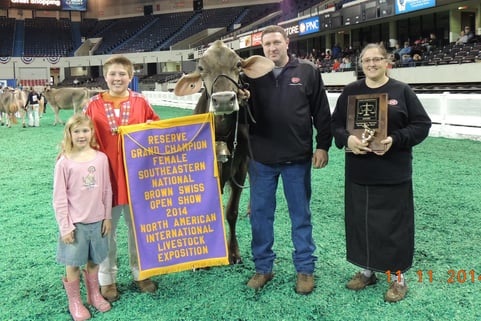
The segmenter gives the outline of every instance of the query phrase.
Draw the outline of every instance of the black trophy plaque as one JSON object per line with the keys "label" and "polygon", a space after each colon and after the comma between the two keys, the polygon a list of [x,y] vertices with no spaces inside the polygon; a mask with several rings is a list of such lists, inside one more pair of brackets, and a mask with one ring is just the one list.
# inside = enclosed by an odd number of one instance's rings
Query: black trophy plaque
{"label": "black trophy plaque", "polygon": [[[361,141],[369,143],[368,147],[377,152],[385,151],[385,145],[379,142],[387,137],[387,94],[369,94],[367,95],[356,95],[348,97],[347,120],[346,126],[349,133],[358,137]],[[350,148],[346,148],[346,151],[351,152]]]}

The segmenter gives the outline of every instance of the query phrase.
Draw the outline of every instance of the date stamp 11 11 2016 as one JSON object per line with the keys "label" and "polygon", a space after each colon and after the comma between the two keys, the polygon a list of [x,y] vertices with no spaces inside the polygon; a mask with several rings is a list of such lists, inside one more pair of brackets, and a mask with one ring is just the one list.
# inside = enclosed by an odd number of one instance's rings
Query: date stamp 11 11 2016
{"label": "date stamp 11 11 2016", "polygon": [[[433,281],[439,281],[445,283],[453,284],[458,283],[462,284],[465,283],[472,283],[481,282],[481,274],[476,273],[473,269],[469,270],[461,269],[458,270],[454,269],[449,269],[444,276],[437,275],[431,270],[418,270],[416,273],[418,277],[418,283],[433,283]],[[401,271],[392,271],[388,270],[384,272],[387,276],[388,283],[397,280],[399,283],[401,280]]]}

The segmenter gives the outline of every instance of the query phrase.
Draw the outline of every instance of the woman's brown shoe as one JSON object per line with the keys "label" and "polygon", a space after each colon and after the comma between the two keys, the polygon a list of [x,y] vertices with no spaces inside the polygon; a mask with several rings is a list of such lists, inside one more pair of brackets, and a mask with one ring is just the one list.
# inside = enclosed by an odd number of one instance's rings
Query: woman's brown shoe
{"label": "woman's brown shoe", "polygon": [[402,284],[396,281],[392,281],[384,297],[385,302],[390,302],[392,303],[397,302],[401,300],[406,296],[407,290],[408,289],[406,283]]}
{"label": "woman's brown shoe", "polygon": [[367,277],[363,274],[361,272],[357,272],[352,278],[346,285],[347,288],[356,291],[364,289],[367,286],[376,284],[377,280],[377,278],[374,273],[369,277]]}

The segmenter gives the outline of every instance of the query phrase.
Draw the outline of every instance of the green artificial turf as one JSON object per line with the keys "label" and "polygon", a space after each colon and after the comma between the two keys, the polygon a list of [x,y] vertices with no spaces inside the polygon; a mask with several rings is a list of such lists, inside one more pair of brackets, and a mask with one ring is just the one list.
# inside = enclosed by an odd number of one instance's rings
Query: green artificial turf
{"label": "green artificial turf", "polygon": [[[100,313],[89,307],[94,320],[160,320],[164,321],[217,320],[257,321],[306,320],[481,320],[481,266],[480,252],[481,228],[481,142],[430,137],[414,150],[414,187],[416,211],[416,246],[413,268],[406,274],[409,290],[406,299],[396,304],[385,303],[382,298],[388,286],[386,275],[379,274],[379,283],[358,293],[345,289],[345,283],[359,269],[345,261],[345,248],[343,214],[343,152],[333,147],[330,152],[330,161],[327,168],[313,171],[312,212],[318,259],[315,291],[307,297],[294,293],[295,277],[291,256],[290,224],[286,205],[280,186],[275,225],[276,238],[274,248],[277,254],[274,279],[261,291],[256,292],[244,286],[255,270],[250,255],[250,232],[249,219],[245,216],[249,190],[244,191],[241,203],[241,216],[238,222],[238,236],[244,263],[239,265],[216,267],[207,270],[189,271],[153,277],[160,285],[156,294],[140,294],[133,288],[127,258],[126,227],[122,220],[119,226],[119,270],[118,279],[121,297],[107,313]],[[52,177],[58,142],[62,139],[63,126],[53,126],[53,114],[50,109],[42,119],[40,128],[22,128],[18,125],[9,129],[0,127],[0,161],[2,173],[0,183],[0,255],[1,259],[0,282],[0,320],[70,320],[67,301],[61,280],[65,268],[55,262],[57,227],[51,203]],[[154,107],[163,119],[191,114],[190,110],[161,107]],[[64,111],[60,114],[65,121],[72,111]],[[82,292],[85,300],[85,290],[82,285]],[[450,283],[450,272],[454,277]],[[424,278],[419,282],[420,273]]]}

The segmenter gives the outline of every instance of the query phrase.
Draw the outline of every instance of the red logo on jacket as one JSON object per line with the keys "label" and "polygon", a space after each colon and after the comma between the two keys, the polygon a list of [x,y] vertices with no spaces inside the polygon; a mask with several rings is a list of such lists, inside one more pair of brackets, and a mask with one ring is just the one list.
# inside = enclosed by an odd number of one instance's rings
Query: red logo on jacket
{"label": "red logo on jacket", "polygon": [[292,77],[291,79],[291,83],[296,84],[300,82],[302,80],[298,77]]}
{"label": "red logo on jacket", "polygon": [[388,101],[388,105],[395,106],[399,105],[398,104],[398,101],[395,99],[391,99]]}

